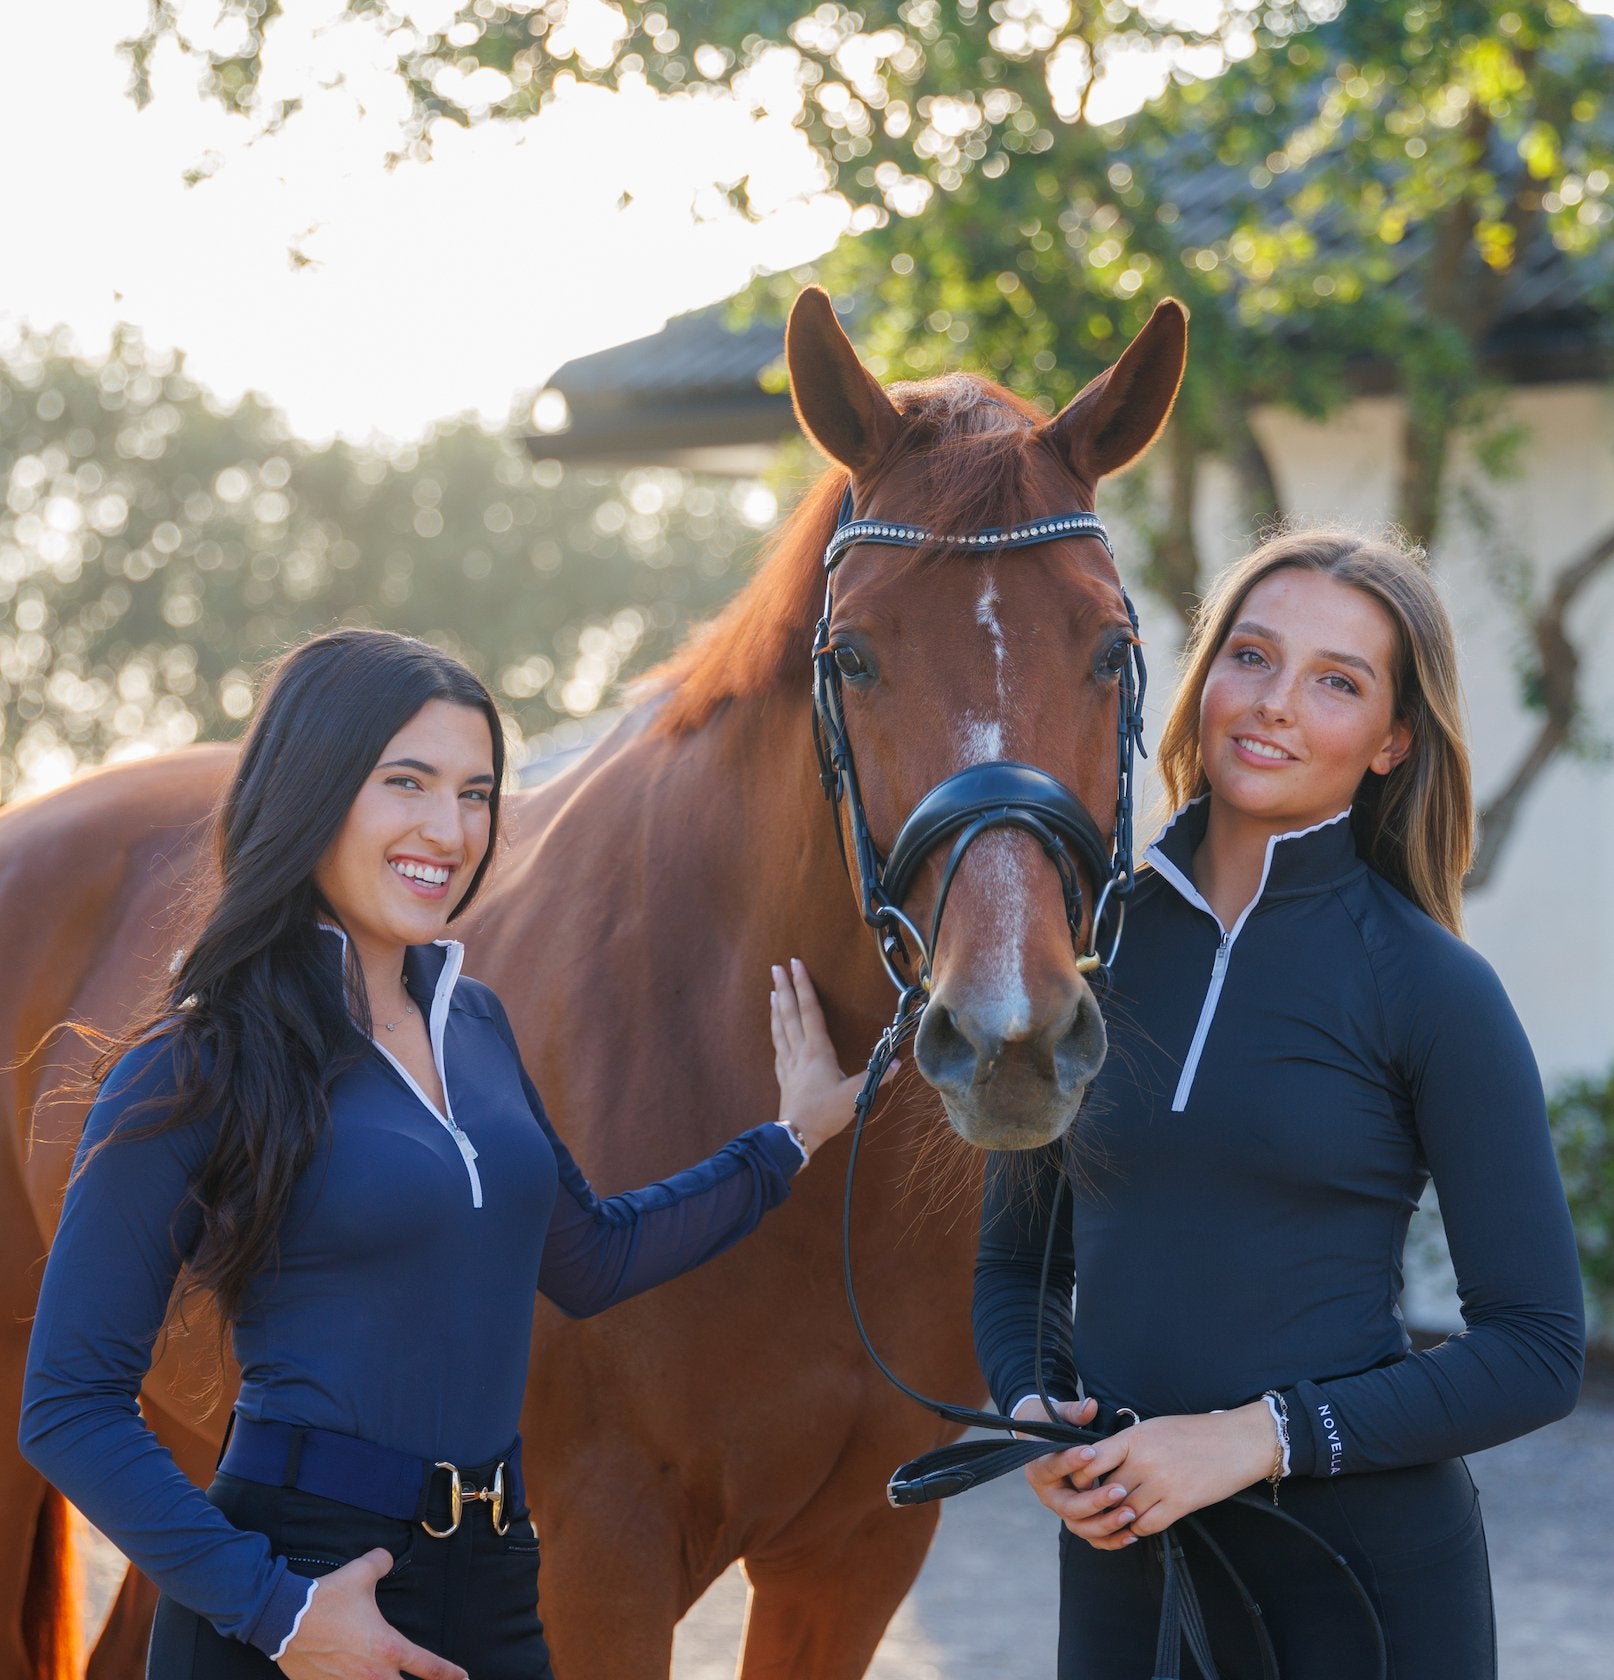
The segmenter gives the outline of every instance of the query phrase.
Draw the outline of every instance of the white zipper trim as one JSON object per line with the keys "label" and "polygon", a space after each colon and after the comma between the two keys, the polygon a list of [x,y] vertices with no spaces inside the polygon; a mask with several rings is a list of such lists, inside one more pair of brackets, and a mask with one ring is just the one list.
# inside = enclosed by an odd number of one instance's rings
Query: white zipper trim
{"label": "white zipper trim", "polygon": [[[433,943],[446,948],[447,954],[434,994],[428,1026],[433,1061],[443,1093],[446,1113],[439,1109],[407,1069],[385,1045],[372,1036],[372,1042],[427,1110],[451,1135],[463,1160],[471,1187],[473,1209],[483,1207],[482,1187],[476,1166],[477,1152],[469,1137],[458,1125],[454,1117],[445,1066],[445,1034],[452,993],[463,965],[464,947],[459,941],[441,938]],[[329,924],[323,924],[343,941],[345,948],[348,943],[345,931]]]}
{"label": "white zipper trim", "polygon": [[1145,859],[1191,904],[1211,917],[1221,936],[1212,964],[1208,986],[1194,1034],[1173,1098],[1171,1112],[1184,1112],[1222,990],[1234,942],[1263,896],[1278,842],[1313,834],[1350,817],[1350,806],[1335,816],[1302,830],[1269,836],[1258,887],[1231,930],[1224,929],[1219,917],[1189,879],[1160,849],[1160,842],[1186,810],[1210,797],[1204,794],[1177,813],[1158,838],[1146,848]]}
{"label": "white zipper trim", "polygon": [[1186,1108],[1193,1081],[1218,1003],[1224,980],[1234,934],[1224,934],[1214,956],[1210,979],[1196,1028],[1172,1102],[1172,1112],[1179,1113]]}

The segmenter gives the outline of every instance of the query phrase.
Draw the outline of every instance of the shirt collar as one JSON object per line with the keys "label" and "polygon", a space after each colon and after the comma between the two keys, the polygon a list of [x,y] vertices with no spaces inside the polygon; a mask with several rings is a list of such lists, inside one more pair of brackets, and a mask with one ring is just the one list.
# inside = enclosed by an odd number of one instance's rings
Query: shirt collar
{"label": "shirt collar", "polygon": [[[405,948],[403,977],[406,990],[426,1014],[429,1022],[438,1022],[445,1013],[463,964],[464,948],[461,942],[444,937],[430,944]],[[320,921],[319,927],[340,943],[342,961],[346,961],[350,942],[344,930],[332,922]]]}
{"label": "shirt collar", "polygon": [[[1350,807],[1311,827],[1269,837],[1260,886],[1252,903],[1327,889],[1364,866],[1357,855]],[[1179,810],[1145,851],[1145,859],[1182,895],[1204,906],[1193,879],[1193,855],[1204,839],[1209,813],[1209,794],[1199,796]]]}

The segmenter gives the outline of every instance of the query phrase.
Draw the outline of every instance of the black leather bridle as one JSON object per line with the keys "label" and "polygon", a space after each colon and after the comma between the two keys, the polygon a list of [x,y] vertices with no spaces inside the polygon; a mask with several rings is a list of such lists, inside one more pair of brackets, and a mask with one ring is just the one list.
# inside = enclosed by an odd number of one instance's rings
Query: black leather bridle
{"label": "black leather bridle", "polygon": [[[1107,835],[1072,790],[1047,771],[1006,759],[971,765],[944,779],[921,798],[900,827],[887,857],[882,858],[872,839],[845,719],[841,675],[830,638],[835,572],[844,555],[860,542],[936,551],[955,549],[990,554],[1078,536],[1093,536],[1114,556],[1103,522],[1093,513],[1075,512],[953,537],[906,523],[856,518],[850,486],[824,557],[825,598],[813,645],[813,728],[823,790],[835,811],[837,838],[866,922],[874,931],[881,960],[900,994],[929,991],[932,959],[948,894],[966,850],[983,834],[1003,826],[1022,829],[1038,841],[1058,872],[1072,937],[1080,943],[1084,904],[1079,863],[1098,892],[1091,920],[1091,949],[1078,957],[1078,969],[1089,973],[1113,961],[1121,939],[1125,900],[1133,885],[1134,760],[1142,748],[1142,705],[1147,680],[1134,607],[1121,590],[1132,634],[1120,672],[1117,714],[1117,793],[1113,822]],[[952,838],[927,940],[902,907],[925,857]],[[1106,910],[1113,922],[1109,950],[1101,957],[1098,945]],[[913,976],[903,976],[899,964],[913,962]]]}
{"label": "black leather bridle", "polygon": [[[844,1193],[842,1259],[847,1300],[860,1341],[878,1370],[898,1390],[948,1423],[1033,1438],[958,1442],[924,1454],[895,1471],[886,1489],[892,1505],[922,1504],[966,1491],[1052,1452],[1104,1439],[1102,1432],[1062,1422],[1019,1421],[923,1396],[893,1371],[872,1344],[855,1295],[852,1259],[853,1188],[866,1122],[895,1052],[918,1031],[930,998],[931,970],[949,891],[969,846],[995,828],[1019,828],[1037,840],[1058,871],[1079,970],[1100,980],[1120,950],[1126,900],[1134,886],[1134,772],[1142,745],[1142,706],[1147,681],[1135,608],[1122,588],[1131,634],[1118,676],[1116,809],[1109,839],[1073,791],[1045,770],[1006,759],[971,765],[930,788],[902,823],[886,857],[881,856],[870,831],[845,718],[841,678],[830,633],[836,568],[849,549],[860,543],[989,554],[1077,537],[1096,537],[1113,560],[1113,546],[1097,514],[1079,511],[964,535],[941,535],[908,523],[857,518],[849,484],[824,559],[825,597],[812,648],[813,736],[823,790],[833,809],[838,846],[884,967],[899,995],[895,1015],[875,1045],[858,1097]],[[1179,1680],[1184,1645],[1206,1680],[1219,1680],[1198,1595],[1179,1537],[1169,1528],[1153,1539],[1162,1575],[1162,1607],[1153,1671],[1154,1680]],[[1280,1680],[1276,1657],[1258,1607],[1227,1557],[1194,1515],[1181,1519],[1228,1578],[1247,1614],[1261,1657],[1264,1680]],[[1328,1555],[1360,1602],[1378,1642],[1378,1676],[1387,1674],[1387,1656],[1376,1610],[1348,1564],[1311,1529],[1280,1509],[1243,1494],[1233,1497],[1269,1514]],[[950,839],[927,939],[902,906],[926,857]],[[1037,1303],[1036,1383],[1050,1421],[1058,1416],[1045,1384],[1041,1337],[1063,1176],[1050,1211]],[[1096,889],[1088,951],[1080,952],[1084,903],[1079,865]],[[1106,913],[1110,916],[1109,949],[1099,951]]]}

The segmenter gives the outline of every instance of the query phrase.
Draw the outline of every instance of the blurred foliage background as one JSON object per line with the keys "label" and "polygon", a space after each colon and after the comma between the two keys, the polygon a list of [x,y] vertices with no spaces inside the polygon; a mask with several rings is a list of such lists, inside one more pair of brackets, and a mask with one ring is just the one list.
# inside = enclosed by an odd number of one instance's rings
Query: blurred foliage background
{"label": "blurred foliage background", "polygon": [[1608,1344],[1614,1345],[1614,1073],[1602,1076],[1567,1080],[1559,1084],[1549,1097],[1549,1113],[1560,1167],[1574,1217],[1583,1278],[1592,1329]]}
{"label": "blurred foliage background", "polygon": [[777,509],[767,486],[650,470],[618,474],[571,471],[529,458],[519,426],[494,434],[469,421],[441,425],[427,441],[382,452],[339,442],[316,448],[290,435],[276,410],[252,399],[224,409],[189,379],[179,358],[149,353],[137,335],[124,333],[106,358],[82,361],[52,338],[27,334],[0,352],[0,800],[56,784],[81,767],[235,732],[250,709],[253,667],[298,638],[342,622],[382,623],[450,647],[482,673],[523,736],[552,736],[596,709],[622,676],[669,652],[691,616],[704,616],[734,588],[737,568]]}

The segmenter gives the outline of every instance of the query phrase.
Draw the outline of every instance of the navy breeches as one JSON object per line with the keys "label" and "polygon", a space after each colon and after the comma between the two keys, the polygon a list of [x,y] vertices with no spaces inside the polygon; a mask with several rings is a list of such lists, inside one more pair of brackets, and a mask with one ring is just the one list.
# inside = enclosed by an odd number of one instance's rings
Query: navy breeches
{"label": "navy breeches", "polygon": [[[1401,1470],[1330,1478],[1293,1478],[1281,1484],[1281,1504],[1346,1559],[1375,1606],[1386,1638],[1389,1680],[1495,1680],[1495,1632],[1486,1544],[1477,1493],[1460,1459]],[[1227,1503],[1196,1513],[1255,1599],[1283,1680],[1370,1680],[1378,1671],[1364,1608],[1320,1549],[1243,1504]],[[1060,1680],[1132,1680],[1150,1674],[1160,1605],[1160,1572],[1153,1547],[1143,1542],[1117,1552],[1098,1551],[1061,1529]],[[1223,1680],[1259,1680],[1263,1670],[1251,1619],[1222,1568],[1184,1526],[1180,1531]],[[1185,1653],[1183,1673],[1198,1679],[1197,1665]]]}

